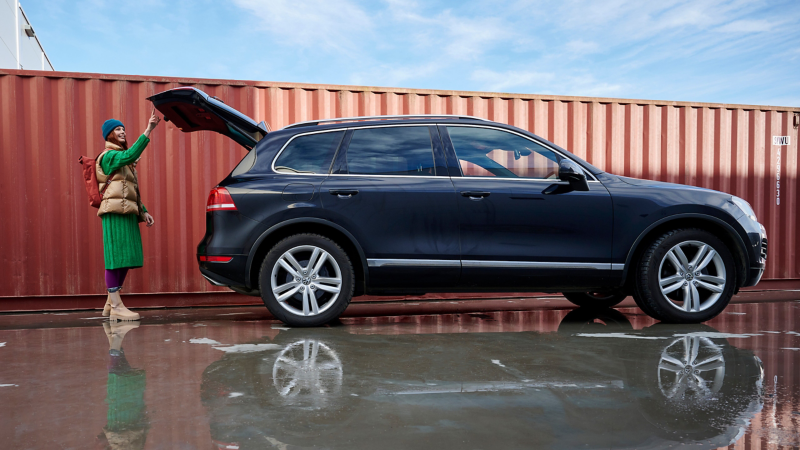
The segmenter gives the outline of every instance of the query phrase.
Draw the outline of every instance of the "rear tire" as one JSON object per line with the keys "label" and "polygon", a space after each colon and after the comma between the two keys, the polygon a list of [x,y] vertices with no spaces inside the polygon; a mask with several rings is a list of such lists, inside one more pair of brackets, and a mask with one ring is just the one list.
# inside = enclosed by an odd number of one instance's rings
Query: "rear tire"
{"label": "rear tire", "polygon": [[582,293],[570,292],[566,292],[561,294],[572,303],[580,307],[597,308],[611,308],[622,302],[627,296],[627,295],[614,292],[588,292]]}
{"label": "rear tire", "polygon": [[350,259],[341,247],[329,238],[314,234],[298,234],[283,239],[272,248],[262,263],[259,279],[261,297],[269,311],[278,319],[290,326],[303,327],[321,326],[339,317],[348,306],[352,298],[354,286],[354,272]]}
{"label": "rear tire", "polygon": [[635,284],[635,298],[641,309],[650,316],[662,321],[676,323],[698,323],[706,321],[718,315],[729,303],[736,285],[736,276],[733,257],[725,244],[710,232],[698,229],[678,229],[667,232],[650,244],[641,259],[636,275]]}

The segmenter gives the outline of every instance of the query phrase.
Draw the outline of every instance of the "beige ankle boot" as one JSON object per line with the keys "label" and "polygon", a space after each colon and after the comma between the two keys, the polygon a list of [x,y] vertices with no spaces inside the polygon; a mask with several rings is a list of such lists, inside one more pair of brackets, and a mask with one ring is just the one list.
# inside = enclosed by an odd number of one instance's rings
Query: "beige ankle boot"
{"label": "beige ankle boot", "polygon": [[110,347],[112,347],[112,330],[111,325],[107,322],[104,321],[103,324],[102,324],[108,340],[109,346]]}
{"label": "beige ankle boot", "polygon": [[114,322],[109,325],[110,330],[109,343],[110,350],[116,350],[120,351],[122,347],[122,343],[126,333],[133,329],[137,328],[141,325],[138,323],[129,323],[131,322],[124,323]]}
{"label": "beige ankle boot", "polygon": [[103,309],[102,314],[103,317],[109,317],[112,304],[111,306],[111,301],[110,294],[109,294],[106,302]]}
{"label": "beige ankle boot", "polygon": [[119,292],[108,293],[111,301],[110,320],[114,321],[117,320],[139,320],[140,318],[139,314],[131,311],[126,308],[122,302]]}
{"label": "beige ankle boot", "polygon": [[[104,307],[102,314],[103,317],[108,317],[110,314],[111,307],[112,307],[110,294],[109,295],[105,304]],[[120,293],[121,296],[122,287],[120,287],[118,292]]]}

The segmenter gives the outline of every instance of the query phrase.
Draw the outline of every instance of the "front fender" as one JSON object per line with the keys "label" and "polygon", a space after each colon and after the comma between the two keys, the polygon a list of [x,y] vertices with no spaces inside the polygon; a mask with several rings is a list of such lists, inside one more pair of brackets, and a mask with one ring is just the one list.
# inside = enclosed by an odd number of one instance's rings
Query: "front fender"
{"label": "front fender", "polygon": [[[732,224],[720,218],[713,215],[700,213],[679,213],[664,217],[659,220],[652,223],[639,234],[629,249],[626,258],[623,273],[623,279],[626,280],[634,258],[641,244],[645,244],[648,237],[655,230],[667,226],[672,222],[685,224],[687,220],[693,220],[711,222],[725,229],[730,234],[739,250],[749,261],[749,256],[748,249],[743,238],[745,232],[741,226],[737,223]],[[744,261],[737,261],[737,275],[741,283],[747,277],[746,273],[742,273],[748,266],[748,260]]]}

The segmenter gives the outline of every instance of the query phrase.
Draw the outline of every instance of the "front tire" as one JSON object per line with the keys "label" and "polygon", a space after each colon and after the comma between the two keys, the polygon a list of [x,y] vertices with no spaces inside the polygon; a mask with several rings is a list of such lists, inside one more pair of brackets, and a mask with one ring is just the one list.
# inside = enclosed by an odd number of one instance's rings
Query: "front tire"
{"label": "front tire", "polygon": [[270,312],[278,319],[290,326],[303,327],[321,326],[339,317],[349,304],[353,294],[354,282],[354,272],[350,259],[341,247],[329,238],[313,234],[298,234],[283,239],[270,250],[262,264],[259,280],[262,299]]}
{"label": "front tire", "polygon": [[718,315],[727,305],[732,297],[736,282],[734,262],[730,251],[722,241],[708,231],[697,229],[679,229],[667,232],[653,242],[643,255],[637,271],[635,283],[635,297],[637,302],[647,314],[659,320],[675,323],[698,323],[706,321]]}

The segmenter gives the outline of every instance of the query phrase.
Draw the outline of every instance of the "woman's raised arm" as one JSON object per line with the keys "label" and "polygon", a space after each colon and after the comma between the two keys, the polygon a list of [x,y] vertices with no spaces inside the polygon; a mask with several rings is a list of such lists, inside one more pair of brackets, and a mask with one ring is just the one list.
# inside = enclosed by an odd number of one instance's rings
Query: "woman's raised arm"
{"label": "woman's raised arm", "polygon": [[143,135],[148,138],[151,132],[159,123],[161,119],[156,115],[155,110],[154,108],[153,110],[150,117]]}

